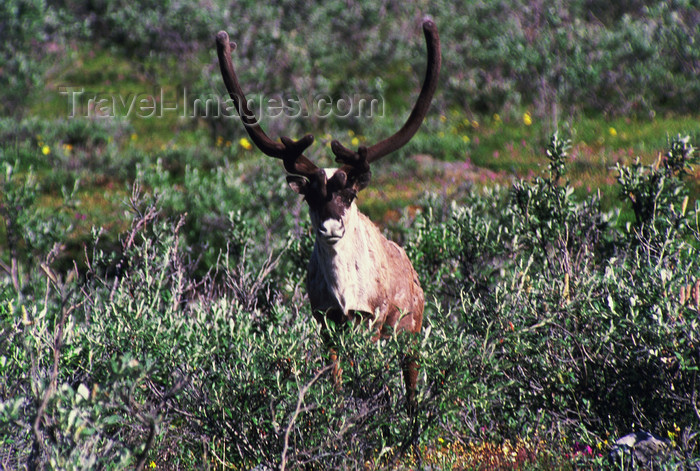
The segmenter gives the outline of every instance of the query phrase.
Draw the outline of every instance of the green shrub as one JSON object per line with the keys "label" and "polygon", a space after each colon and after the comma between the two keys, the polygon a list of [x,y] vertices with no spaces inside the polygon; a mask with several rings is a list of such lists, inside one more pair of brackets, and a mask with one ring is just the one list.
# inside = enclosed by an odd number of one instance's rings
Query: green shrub
{"label": "green shrub", "polygon": [[[619,167],[620,181],[639,201],[657,194],[657,209],[627,227],[616,212],[603,213],[595,195],[578,202],[565,179],[568,143],[555,135],[547,148],[549,166],[543,176],[515,184],[512,189],[471,192],[453,204],[429,194],[407,232],[407,249],[422,280],[427,300],[423,332],[416,338],[400,334],[374,343],[365,325],[334,331],[344,374],[340,391],[334,389],[318,326],[307,313],[300,289],[311,244],[305,224],[296,228],[300,202],[285,204],[284,183],[263,165],[251,174],[242,165],[208,173],[186,168],[181,181],[160,166],[142,169],[128,205],[132,222],[115,250],[102,243],[97,229],[83,271],[56,268],[57,249],[36,245],[34,259],[22,260],[22,290],[7,276],[0,278],[0,440],[3,462],[12,467],[132,467],[152,464],[168,468],[229,467],[339,468],[421,466],[436,443],[516,443],[522,437],[549,444],[581,465],[604,466],[602,456],[577,455],[583,444],[606,453],[605,441],[637,428],[671,436],[680,461],[697,462],[695,394],[700,338],[697,295],[690,288],[700,276],[698,205],[682,208],[685,177],[696,157],[688,139],[673,139],[664,165]],[[413,416],[406,413],[400,363],[413,342],[419,343],[420,375],[417,410]],[[210,270],[201,272],[198,258],[207,242],[221,249]],[[32,210],[31,187],[7,186],[12,201],[23,196]],[[545,454],[528,462],[546,467],[558,459]],[[32,225],[6,225],[12,233]],[[262,231],[290,236],[266,239]]]}
{"label": "green shrub", "polygon": [[[475,346],[460,357],[459,371],[467,371],[474,377],[473,389],[481,392],[461,412],[467,439],[480,430],[498,435],[545,433],[576,435],[584,431],[587,440],[604,441],[608,435],[622,434],[636,427],[659,431],[683,430],[686,438],[691,437],[696,417],[691,398],[696,387],[697,349],[700,333],[697,320],[698,295],[688,295],[699,278],[697,209],[687,209],[683,177],[694,160],[694,150],[686,137],[672,140],[664,165],[647,168],[635,163],[630,167],[618,166],[622,194],[633,201],[654,201],[653,212],[640,212],[636,228],[615,222],[615,215],[602,213],[597,196],[577,203],[568,183],[562,181],[567,161],[567,143],[554,136],[547,150],[549,161],[548,175],[514,185],[508,204],[492,208],[493,195],[473,196],[464,207],[453,204],[445,213],[436,213],[432,200],[409,233],[409,247],[428,294],[444,305],[464,342]],[[693,439],[681,443],[687,457],[698,451]]]}
{"label": "green shrub", "polygon": [[3,115],[21,115],[21,106],[25,103],[30,91],[43,83],[43,76],[44,68],[41,62],[41,54],[38,54],[32,42],[46,40],[44,13],[47,7],[43,0],[9,0],[0,6],[0,28],[3,32],[3,40],[0,46],[0,91],[0,110]]}
{"label": "green shrub", "polygon": [[58,60],[65,47],[66,37],[80,37],[84,32],[83,21],[72,16],[64,9],[43,0],[7,0],[0,5],[0,30],[2,34],[0,45],[0,114],[17,118],[25,116],[29,105],[43,87],[49,59]]}

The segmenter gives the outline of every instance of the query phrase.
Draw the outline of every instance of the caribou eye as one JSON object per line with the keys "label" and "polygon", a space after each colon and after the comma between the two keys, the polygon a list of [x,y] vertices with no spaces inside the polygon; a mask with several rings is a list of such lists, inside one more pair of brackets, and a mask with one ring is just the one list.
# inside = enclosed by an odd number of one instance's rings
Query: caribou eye
{"label": "caribou eye", "polygon": [[353,190],[347,190],[342,193],[342,198],[344,202],[348,205],[349,205],[355,200],[357,196],[357,192]]}

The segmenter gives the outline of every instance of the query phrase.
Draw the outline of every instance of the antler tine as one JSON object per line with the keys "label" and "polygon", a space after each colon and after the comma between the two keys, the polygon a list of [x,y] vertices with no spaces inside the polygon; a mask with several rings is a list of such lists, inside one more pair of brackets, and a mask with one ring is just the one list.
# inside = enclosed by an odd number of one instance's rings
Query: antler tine
{"label": "antler tine", "polygon": [[[332,149],[337,161],[353,167],[364,167],[373,162],[405,145],[417,131],[426,115],[437,86],[439,72],[441,64],[440,42],[437,27],[433,21],[428,19],[423,22],[423,27],[427,48],[427,65],[426,74],[421,91],[408,119],[399,131],[390,137],[381,141],[361,152],[355,152],[348,149],[335,139],[331,144]],[[366,158],[361,154],[366,153]]]}
{"label": "antler tine", "polygon": [[216,36],[217,50],[221,72],[226,88],[253,143],[266,155],[283,160],[285,168],[288,173],[310,176],[318,173],[319,168],[303,155],[304,150],[308,148],[314,141],[314,137],[309,134],[295,141],[287,137],[282,137],[280,142],[274,141],[267,136],[259,124],[254,114],[248,106],[246,98],[243,92],[234,69],[231,57],[232,50],[236,47],[235,43],[230,42],[228,34],[224,31],[220,31]]}

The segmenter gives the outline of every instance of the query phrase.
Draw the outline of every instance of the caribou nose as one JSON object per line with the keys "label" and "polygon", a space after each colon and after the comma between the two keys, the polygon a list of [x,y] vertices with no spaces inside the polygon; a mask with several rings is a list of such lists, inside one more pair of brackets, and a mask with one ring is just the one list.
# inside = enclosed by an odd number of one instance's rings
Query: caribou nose
{"label": "caribou nose", "polygon": [[345,229],[342,221],[330,218],[323,222],[320,226],[318,230],[319,236],[329,243],[333,244],[342,238],[345,232]]}

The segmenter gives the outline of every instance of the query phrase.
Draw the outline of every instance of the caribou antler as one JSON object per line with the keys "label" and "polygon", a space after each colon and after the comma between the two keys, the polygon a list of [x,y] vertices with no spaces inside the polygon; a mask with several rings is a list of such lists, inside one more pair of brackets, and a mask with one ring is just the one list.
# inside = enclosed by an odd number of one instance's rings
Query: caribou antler
{"label": "caribou antler", "polygon": [[440,43],[437,27],[432,20],[424,20],[423,27],[428,53],[426,74],[421,91],[409,117],[400,130],[393,135],[369,147],[360,146],[356,153],[344,147],[338,140],[333,140],[331,144],[332,151],[336,156],[336,161],[344,164],[357,172],[368,172],[370,164],[405,145],[416,133],[426,115],[437,86],[439,72],[441,64]]}
{"label": "caribou antler", "polygon": [[313,143],[314,137],[309,134],[295,141],[287,137],[282,137],[280,142],[274,141],[267,136],[259,124],[253,113],[249,108],[246,99],[236,75],[231,58],[231,53],[236,47],[235,43],[230,42],[228,34],[221,30],[216,37],[218,57],[223,78],[226,88],[241,118],[249,135],[256,146],[266,155],[283,160],[287,172],[311,178],[319,172],[319,168],[302,154]]}
{"label": "caribou antler", "polygon": [[[353,185],[359,190],[366,186],[370,177],[370,164],[405,145],[416,133],[427,113],[434,93],[436,89],[441,62],[440,45],[437,27],[433,21],[427,20],[422,23],[428,51],[426,75],[418,98],[405,124],[393,135],[369,147],[360,146],[356,152],[346,148],[336,139],[330,143],[337,162],[344,164],[335,178],[344,184]],[[326,196],[324,172],[302,154],[314,142],[314,137],[309,134],[296,141],[282,136],[279,142],[274,141],[265,134],[249,107],[234,70],[231,58],[231,53],[236,43],[231,43],[226,32],[222,31],[217,34],[217,51],[224,82],[249,135],[258,148],[266,155],[283,160],[285,168],[289,174],[299,175],[318,182],[321,193]]]}

